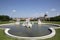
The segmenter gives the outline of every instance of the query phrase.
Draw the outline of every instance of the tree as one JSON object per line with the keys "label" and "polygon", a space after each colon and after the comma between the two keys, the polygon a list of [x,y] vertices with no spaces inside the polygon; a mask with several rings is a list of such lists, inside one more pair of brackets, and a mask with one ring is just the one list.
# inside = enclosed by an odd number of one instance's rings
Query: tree
{"label": "tree", "polygon": [[13,19],[9,17],[10,16],[4,15],[0,15],[0,21],[8,21]]}
{"label": "tree", "polygon": [[59,16],[52,17],[51,16],[50,21],[60,21],[60,14]]}

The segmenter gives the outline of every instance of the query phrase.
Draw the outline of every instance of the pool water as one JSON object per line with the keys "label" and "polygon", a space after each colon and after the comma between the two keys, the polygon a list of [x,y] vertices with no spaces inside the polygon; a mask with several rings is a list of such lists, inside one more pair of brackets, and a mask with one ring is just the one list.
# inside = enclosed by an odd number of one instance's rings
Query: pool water
{"label": "pool water", "polygon": [[38,37],[47,35],[51,33],[52,32],[48,29],[50,28],[46,26],[48,25],[42,25],[44,24],[41,25],[35,24],[31,27],[33,28],[28,28],[24,26],[23,27],[20,23],[20,25],[16,25],[12,26],[11,30],[8,31],[9,33],[16,36],[27,37]]}
{"label": "pool water", "polygon": [[49,24],[40,24],[42,25],[34,24],[33,23],[32,28],[28,28],[24,26],[23,27],[21,23],[20,25],[8,25],[0,26],[0,28],[10,28],[10,30],[8,32],[13,35],[17,36],[26,37],[38,37],[48,35],[52,32],[49,28],[50,27],[56,27],[56,26]]}

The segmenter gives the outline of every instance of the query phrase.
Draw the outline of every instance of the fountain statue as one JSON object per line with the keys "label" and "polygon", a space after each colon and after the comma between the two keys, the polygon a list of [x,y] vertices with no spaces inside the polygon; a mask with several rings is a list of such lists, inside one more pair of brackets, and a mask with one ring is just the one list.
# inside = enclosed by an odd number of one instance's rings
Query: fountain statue
{"label": "fountain statue", "polygon": [[38,24],[41,24],[41,22],[39,18],[38,20]]}
{"label": "fountain statue", "polygon": [[26,20],[22,25],[28,28],[32,28],[32,23],[31,25],[30,19],[26,19]]}
{"label": "fountain statue", "polygon": [[20,23],[20,19],[17,19],[15,24],[19,25]]}

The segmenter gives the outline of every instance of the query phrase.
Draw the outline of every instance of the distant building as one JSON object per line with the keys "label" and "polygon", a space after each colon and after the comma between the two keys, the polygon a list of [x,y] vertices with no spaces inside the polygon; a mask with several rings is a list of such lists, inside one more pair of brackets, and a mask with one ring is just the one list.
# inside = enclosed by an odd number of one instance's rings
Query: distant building
{"label": "distant building", "polygon": [[45,19],[49,17],[46,17],[49,15],[45,14],[44,17]]}

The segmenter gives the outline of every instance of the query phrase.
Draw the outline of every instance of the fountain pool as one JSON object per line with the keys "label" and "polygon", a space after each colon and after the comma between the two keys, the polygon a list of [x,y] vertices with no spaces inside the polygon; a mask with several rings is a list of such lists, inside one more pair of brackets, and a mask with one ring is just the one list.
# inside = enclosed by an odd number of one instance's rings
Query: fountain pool
{"label": "fountain pool", "polygon": [[32,25],[32,28],[29,28],[22,26],[22,24],[18,25],[19,26],[15,25],[11,25],[1,26],[1,28],[10,28],[10,30],[8,32],[9,34],[22,37],[39,37],[43,36],[48,35],[52,32],[49,28],[50,27],[57,27],[53,25],[43,24],[40,25],[36,24]]}
{"label": "fountain pool", "polygon": [[[43,25],[39,26],[38,24],[35,24],[31,27],[33,28],[28,28],[21,25],[20,24],[18,28],[17,26],[13,28],[10,28],[12,29],[8,31],[10,34],[23,37],[38,37],[47,35],[51,33],[51,32],[48,27],[45,27],[48,25]],[[13,27],[13,26],[12,25],[12,27]]]}
{"label": "fountain pool", "polygon": [[[50,24],[47,24],[43,23],[40,25],[39,25],[35,23],[35,24],[32,25],[32,28],[28,28],[24,26],[21,25],[23,24],[15,25],[16,24],[12,25],[6,25],[0,26],[0,28],[6,28],[5,33],[10,36],[18,38],[33,38],[36,39],[34,38],[44,39],[53,37],[55,34],[55,30],[54,29],[55,27],[59,27],[59,26],[52,24],[54,25]],[[7,29],[8,27],[8,31]],[[51,30],[51,28],[52,28],[52,29]]]}

